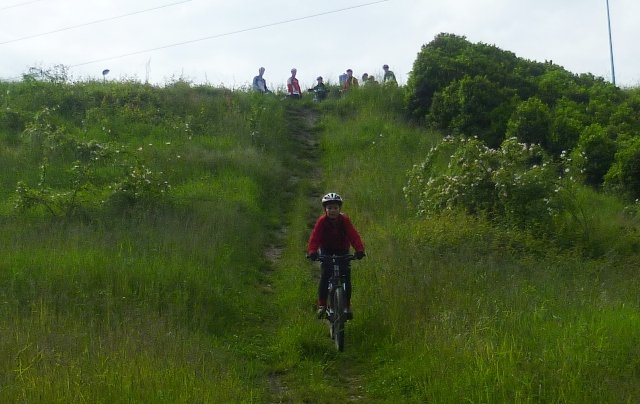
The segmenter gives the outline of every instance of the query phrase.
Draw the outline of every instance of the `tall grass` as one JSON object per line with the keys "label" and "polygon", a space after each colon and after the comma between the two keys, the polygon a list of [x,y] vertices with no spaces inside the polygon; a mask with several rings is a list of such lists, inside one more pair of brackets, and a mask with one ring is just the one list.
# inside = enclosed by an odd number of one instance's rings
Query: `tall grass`
{"label": "tall grass", "polygon": [[[171,186],[168,199],[149,204],[103,204],[100,193],[84,193],[92,207],[79,217],[55,218],[40,210],[38,214],[13,210],[17,180],[33,183],[38,174],[37,156],[16,128],[6,125],[0,129],[4,165],[10,175],[2,178],[2,222],[0,260],[0,397],[11,402],[162,402],[265,401],[268,387],[263,361],[254,361],[264,343],[259,336],[265,320],[269,317],[267,294],[254,292],[264,275],[263,251],[274,227],[282,218],[279,201],[269,195],[288,178],[287,156],[294,144],[281,128],[285,125],[283,106],[274,99],[178,83],[160,89],[135,83],[84,83],[76,85],[24,82],[9,86],[2,103],[19,112],[26,126],[45,106],[51,109],[49,123],[74,138],[111,143],[165,177]],[[66,169],[72,162],[62,157],[52,162],[50,184],[57,190],[67,186]]]}
{"label": "tall grass", "polygon": [[430,218],[415,218],[402,199],[403,176],[412,165],[420,162],[428,147],[437,140],[437,136],[404,126],[383,108],[370,114],[371,102],[362,94],[357,107],[350,106],[328,121],[323,139],[323,166],[328,189],[345,194],[345,208],[359,228],[367,245],[368,258],[354,270],[354,303],[357,319],[349,326],[350,337],[359,357],[365,357],[367,387],[372,397],[437,402],[510,402],[551,401],[571,402],[600,401],[636,401],[640,396],[640,386],[637,382],[638,298],[634,273],[639,259],[631,246],[635,245],[635,230],[621,234],[620,204],[586,190],[576,194],[576,202],[588,215],[566,221],[571,230],[560,236],[575,240],[555,246],[519,231],[495,228],[482,219],[454,213]]}
{"label": "tall grass", "polygon": [[[176,82],[159,88],[132,82],[63,84],[28,81],[0,84],[0,168],[0,251],[0,397],[9,402],[334,402],[636,402],[640,397],[638,349],[638,227],[634,208],[626,209],[616,198],[578,187],[575,193],[576,212],[559,218],[561,230],[553,243],[521,230],[495,227],[486,219],[452,211],[431,217],[416,217],[406,204],[402,192],[408,170],[421,160],[440,135],[404,122],[403,88],[368,88],[316,104]],[[172,184],[167,198],[137,203],[102,203],[111,176],[119,175],[123,167],[101,167],[102,191],[83,194],[90,206],[80,214],[56,218],[42,210],[14,211],[16,181],[37,182],[44,149],[33,149],[22,132],[46,106],[51,109],[50,122],[73,138],[113,144]],[[324,324],[314,319],[318,268],[303,258],[309,230],[320,211],[318,198],[331,190],[345,197],[344,209],[362,234],[369,256],[353,264],[355,319],[348,323],[346,352],[336,353]],[[61,153],[51,160],[54,191],[69,186],[68,155]],[[264,251],[273,248],[274,261],[265,260]]]}

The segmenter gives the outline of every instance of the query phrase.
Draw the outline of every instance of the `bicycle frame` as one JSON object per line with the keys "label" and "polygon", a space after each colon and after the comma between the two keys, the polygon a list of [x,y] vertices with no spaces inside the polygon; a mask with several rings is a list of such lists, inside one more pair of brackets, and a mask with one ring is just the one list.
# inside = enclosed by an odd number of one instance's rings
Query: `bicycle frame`
{"label": "bicycle frame", "polygon": [[340,268],[341,264],[355,259],[354,255],[348,254],[346,255],[323,255],[319,257],[319,261],[332,265],[332,273],[328,283],[328,294],[327,317],[329,324],[331,337],[335,342],[336,348],[341,352],[344,348],[344,324],[346,320],[344,313],[346,306],[346,291],[345,278],[346,274],[341,273]]}

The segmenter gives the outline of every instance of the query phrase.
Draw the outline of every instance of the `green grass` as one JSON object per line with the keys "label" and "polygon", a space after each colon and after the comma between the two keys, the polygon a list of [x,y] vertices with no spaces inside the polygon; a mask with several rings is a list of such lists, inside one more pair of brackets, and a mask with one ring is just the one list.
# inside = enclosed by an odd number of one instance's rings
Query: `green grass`
{"label": "green grass", "polygon": [[[315,105],[309,99],[298,102],[177,82],[161,88],[134,83],[80,83],[73,85],[24,82],[0,85],[0,104],[16,112],[0,116],[0,225],[0,395],[9,402],[327,402],[353,400],[367,402],[634,402],[640,399],[638,340],[640,336],[637,214],[615,198],[579,186],[574,194],[577,214],[560,217],[556,239],[543,239],[521,230],[497,227],[486,219],[455,212],[419,218],[407,207],[402,191],[408,172],[440,138],[438,134],[404,122],[402,89],[367,89]],[[60,105],[49,118],[73,139],[94,140],[119,146],[129,161],[141,162],[171,184],[167,198],[131,203],[102,204],[111,178],[127,168],[103,166],[96,189],[82,192],[88,206],[72,217],[53,218],[43,210],[14,211],[16,181],[38,182],[38,160],[47,150],[32,150],[20,132],[45,105]],[[310,228],[320,212],[318,198],[331,190],[345,197],[344,209],[359,230],[367,247],[368,258],[353,264],[355,319],[347,325],[346,352],[336,353],[325,324],[314,319],[318,268],[303,257]],[[69,156],[62,154],[51,160],[54,189],[69,187]],[[264,257],[269,248],[276,248],[278,259],[272,262]]]}
{"label": "green grass", "polygon": [[[20,212],[12,210],[16,181],[37,179],[37,167],[19,155],[24,153],[25,144],[3,149],[3,155],[18,157],[2,160],[11,176],[2,183],[3,224],[0,238],[4,247],[0,252],[1,371],[0,395],[11,401],[46,402],[160,402],[265,401],[268,386],[262,350],[261,330],[269,316],[267,294],[255,292],[266,265],[262,254],[274,224],[284,216],[276,201],[265,196],[286,179],[284,151],[290,152],[291,144],[282,131],[281,105],[265,100],[263,107],[274,111],[253,121],[262,128],[262,139],[251,135],[248,120],[252,102],[249,95],[184,88],[151,88],[125,83],[49,89],[44,82],[42,88],[64,98],[62,91],[73,93],[78,101],[74,114],[58,108],[50,117],[72,137],[81,121],[78,112],[93,111],[83,130],[127,152],[127,159],[134,159],[163,174],[171,184],[168,200],[147,205],[104,205],[98,200],[104,193],[83,193],[90,206],[81,217],[51,218],[44,211]],[[62,190],[68,182],[59,180],[71,162],[63,157],[52,161],[51,185]],[[214,116],[206,116],[212,104],[226,110]],[[0,141],[9,145],[15,135],[5,132]],[[105,95],[91,96],[92,91],[105,91]],[[30,104],[33,114],[42,107]],[[172,104],[181,94],[183,103]],[[16,96],[9,103],[23,100]]]}
{"label": "green grass", "polygon": [[638,259],[634,251],[636,225],[621,218],[622,204],[582,189],[574,197],[587,215],[567,220],[567,231],[557,245],[516,230],[496,228],[482,219],[454,213],[428,218],[416,218],[406,209],[401,190],[407,169],[419,161],[436,138],[420,131],[390,124],[393,120],[383,114],[372,116],[358,109],[350,116],[330,119],[323,140],[326,188],[346,194],[345,210],[362,232],[370,256],[354,270],[354,301],[357,318],[350,326],[350,342],[358,358],[366,358],[365,384],[371,398],[435,402],[589,402],[603,400],[614,402],[636,401],[639,396],[637,377],[638,300],[634,295],[638,287],[633,275]]}

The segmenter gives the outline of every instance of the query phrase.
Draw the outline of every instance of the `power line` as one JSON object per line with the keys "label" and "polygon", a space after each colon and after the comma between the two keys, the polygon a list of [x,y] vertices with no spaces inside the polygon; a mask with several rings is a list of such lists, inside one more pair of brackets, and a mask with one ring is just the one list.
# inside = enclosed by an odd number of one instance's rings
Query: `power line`
{"label": "power line", "polygon": [[[60,32],[105,22],[130,16],[173,6],[186,3],[193,1],[194,0],[185,0],[181,1],[151,8],[120,15],[101,19],[85,23],[67,27],[62,28],[51,31],[46,32],[22,37],[9,40],[8,41],[0,42],[0,45],[3,45],[16,42],[34,38]],[[41,0],[34,0],[37,1],[43,1]]]}
{"label": "power line", "polygon": [[213,39],[266,28],[270,27],[318,17],[373,5],[386,2],[391,0],[379,0],[371,2],[339,9],[319,13],[296,18],[289,19],[267,24],[228,32],[195,39],[161,46],[132,52],[115,56],[97,59],[71,65],[68,67],[75,67],[95,63],[122,58],[135,55],[151,52],[163,49],[189,44],[206,40]]}
{"label": "power line", "polygon": [[38,2],[45,1],[43,0],[31,0],[33,1],[29,1],[12,5],[8,6],[0,7],[0,11],[6,10],[8,9],[15,8],[26,5]]}

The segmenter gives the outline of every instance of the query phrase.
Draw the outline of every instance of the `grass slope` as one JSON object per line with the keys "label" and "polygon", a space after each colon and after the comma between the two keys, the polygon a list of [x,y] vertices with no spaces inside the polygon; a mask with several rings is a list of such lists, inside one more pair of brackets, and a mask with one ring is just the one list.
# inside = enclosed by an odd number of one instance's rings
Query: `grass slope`
{"label": "grass slope", "polygon": [[[484,219],[452,211],[431,217],[416,217],[406,206],[402,192],[408,169],[421,161],[440,135],[407,125],[402,119],[403,89],[367,89],[316,105],[305,99],[300,103],[178,82],[159,88],[133,83],[58,83],[20,82],[0,87],[0,164],[4,174],[0,183],[0,396],[8,402],[463,402],[634,402],[640,399],[639,311],[636,246],[637,223],[621,214],[623,206],[614,199],[583,188],[575,195],[584,215],[567,218],[566,236],[580,234],[580,239],[553,244],[516,229],[496,228]],[[319,213],[318,198],[330,190],[345,197],[345,209],[363,236],[369,257],[353,264],[355,319],[347,325],[346,352],[336,353],[324,323],[313,319],[318,268],[303,258],[310,227]],[[97,166],[91,187],[81,189],[80,205],[68,216],[54,217],[39,207],[24,212],[14,210],[18,180],[36,188],[42,157],[50,157],[49,192],[61,192],[74,184],[69,169],[76,155],[51,140],[97,141],[124,151],[127,163],[142,165],[171,185],[167,198],[112,199],[111,180],[127,172],[126,164]],[[136,183],[142,196],[156,190]]]}

